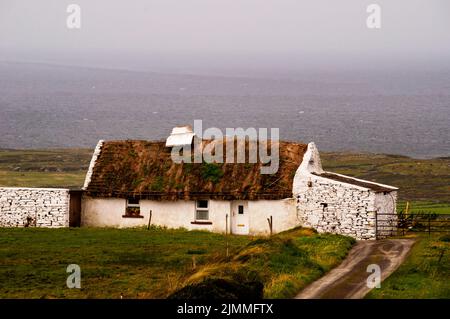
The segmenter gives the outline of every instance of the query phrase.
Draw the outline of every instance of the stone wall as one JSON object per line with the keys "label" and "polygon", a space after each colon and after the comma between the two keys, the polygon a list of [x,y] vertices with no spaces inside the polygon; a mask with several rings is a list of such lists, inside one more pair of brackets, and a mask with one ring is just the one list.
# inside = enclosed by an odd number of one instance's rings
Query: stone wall
{"label": "stone wall", "polygon": [[367,190],[340,183],[336,183],[324,178],[317,177],[310,180],[311,186],[306,188],[304,192],[297,194],[297,210],[299,218],[302,222],[303,226],[315,228],[319,233],[333,233],[345,235],[358,239],[376,239],[376,220],[375,193]]}
{"label": "stone wall", "polygon": [[377,235],[377,226],[389,224],[391,235],[396,232],[396,204],[397,188],[386,185],[381,185],[393,190],[383,193],[376,192],[368,188],[357,185],[341,182],[316,175],[323,173],[319,153],[314,143],[309,143],[302,162],[295,175],[293,185],[293,194],[297,201],[297,216],[303,226],[315,228],[320,233],[335,233],[350,236],[356,239],[376,239],[390,234],[384,233],[380,234],[379,229]]}
{"label": "stone wall", "polygon": [[69,215],[70,197],[68,189],[34,188],[0,188],[0,227],[69,227]]}

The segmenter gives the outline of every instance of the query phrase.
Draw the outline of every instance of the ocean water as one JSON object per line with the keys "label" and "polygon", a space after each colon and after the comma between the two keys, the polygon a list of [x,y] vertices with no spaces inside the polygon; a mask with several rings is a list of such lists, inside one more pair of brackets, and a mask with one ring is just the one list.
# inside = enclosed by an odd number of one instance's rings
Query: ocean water
{"label": "ocean water", "polygon": [[217,127],[224,130],[228,127],[280,128],[281,139],[307,142],[314,141],[322,151],[352,151],[397,154],[423,158],[442,156],[450,156],[450,72],[441,70],[373,71],[323,71],[261,76],[209,76],[170,74],[19,63],[1,62],[0,67],[0,148],[29,148],[94,147],[99,139],[140,139],[153,140],[166,138],[174,125],[193,124],[194,119],[203,119],[203,127]]}

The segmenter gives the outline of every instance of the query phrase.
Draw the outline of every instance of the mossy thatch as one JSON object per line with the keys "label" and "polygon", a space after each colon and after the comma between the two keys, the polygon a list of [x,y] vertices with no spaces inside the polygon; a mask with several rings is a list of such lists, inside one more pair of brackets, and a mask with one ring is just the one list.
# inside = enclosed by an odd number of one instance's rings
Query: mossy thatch
{"label": "mossy thatch", "polygon": [[[292,188],[293,178],[306,150],[307,145],[293,142],[279,142],[279,170],[274,174],[261,174],[260,169],[262,165],[258,156],[257,163],[176,163],[171,160],[171,148],[165,147],[164,141],[132,141],[114,141],[104,142],[99,156],[94,167],[91,181],[86,190],[88,195],[96,197],[134,197],[159,200],[195,199],[204,198],[233,200],[238,199],[254,200],[259,199],[280,199],[292,197]],[[246,161],[248,161],[248,151],[260,144],[246,142]],[[218,141],[202,140],[201,147],[211,146]],[[226,148],[223,146],[223,156],[226,157]],[[270,148],[270,141],[264,147]]]}

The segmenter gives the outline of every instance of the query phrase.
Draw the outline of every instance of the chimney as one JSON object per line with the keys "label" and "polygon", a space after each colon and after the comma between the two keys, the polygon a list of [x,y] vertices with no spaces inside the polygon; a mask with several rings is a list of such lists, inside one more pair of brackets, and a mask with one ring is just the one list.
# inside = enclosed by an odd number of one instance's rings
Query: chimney
{"label": "chimney", "polygon": [[180,146],[187,145],[191,145],[195,134],[193,131],[191,126],[187,125],[185,126],[178,126],[173,128],[171,133],[169,137],[167,138],[165,146],[167,147]]}

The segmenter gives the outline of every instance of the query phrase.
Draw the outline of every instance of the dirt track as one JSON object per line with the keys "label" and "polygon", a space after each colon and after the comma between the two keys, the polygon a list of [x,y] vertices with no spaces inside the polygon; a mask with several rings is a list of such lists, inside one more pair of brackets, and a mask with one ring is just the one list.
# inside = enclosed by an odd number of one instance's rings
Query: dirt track
{"label": "dirt track", "polygon": [[381,279],[382,281],[395,271],[404,260],[413,245],[414,240],[408,239],[387,239],[375,241],[360,241],[352,249],[346,259],[337,267],[332,270],[325,276],[309,285],[296,296],[297,299],[356,299],[363,298],[371,289],[366,286],[367,279],[371,273],[367,272],[367,266],[371,264],[378,264],[381,269]]}

